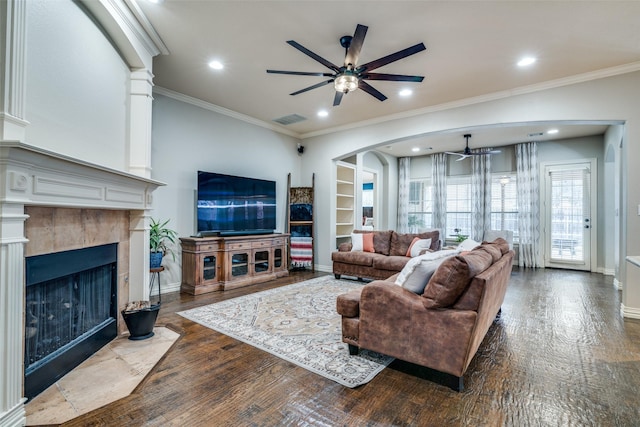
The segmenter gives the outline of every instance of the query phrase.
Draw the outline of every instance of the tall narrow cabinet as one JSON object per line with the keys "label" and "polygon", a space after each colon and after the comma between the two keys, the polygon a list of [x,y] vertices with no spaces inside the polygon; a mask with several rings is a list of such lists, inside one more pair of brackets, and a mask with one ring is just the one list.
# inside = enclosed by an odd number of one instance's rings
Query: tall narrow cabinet
{"label": "tall narrow cabinet", "polygon": [[350,241],[350,236],[356,225],[355,206],[356,170],[355,165],[340,161],[336,163],[336,247],[342,243]]}
{"label": "tall narrow cabinet", "polygon": [[289,172],[288,177],[288,215],[287,220],[290,237],[289,260],[289,268],[309,268],[314,269],[314,198],[315,174],[312,174],[312,182],[311,187],[291,187],[291,175]]}

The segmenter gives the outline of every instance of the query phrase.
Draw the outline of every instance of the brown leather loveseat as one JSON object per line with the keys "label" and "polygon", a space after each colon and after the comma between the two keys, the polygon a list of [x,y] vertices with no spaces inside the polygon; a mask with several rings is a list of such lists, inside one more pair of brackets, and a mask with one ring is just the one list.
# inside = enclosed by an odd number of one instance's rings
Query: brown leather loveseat
{"label": "brown leather loveseat", "polygon": [[419,294],[395,283],[398,275],[394,275],[387,280],[372,281],[361,288],[339,296],[337,300],[337,312],[342,315],[342,341],[348,343],[351,355],[357,354],[360,349],[367,349],[445,373],[445,381],[449,387],[461,391],[463,387],[463,376],[493,321],[500,312],[512,268],[514,253],[503,238],[490,243],[485,242],[471,251],[448,257],[440,261],[427,283],[423,293]]}
{"label": "brown leather loveseat", "polygon": [[436,251],[440,249],[441,245],[440,234],[438,230],[433,230],[421,233],[398,233],[392,230],[380,231],[354,230],[353,232],[371,236],[374,245],[368,250],[353,250],[352,242],[339,244],[338,251],[332,253],[333,269],[334,276],[339,280],[342,275],[371,279],[386,279],[396,273],[400,272],[411,258],[406,254],[415,239],[431,240],[429,250]]}

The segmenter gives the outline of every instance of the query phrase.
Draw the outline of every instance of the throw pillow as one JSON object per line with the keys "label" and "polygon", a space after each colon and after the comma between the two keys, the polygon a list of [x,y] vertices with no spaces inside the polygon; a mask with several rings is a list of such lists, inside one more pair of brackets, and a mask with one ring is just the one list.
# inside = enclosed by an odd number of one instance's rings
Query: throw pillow
{"label": "throw pillow", "polygon": [[502,253],[499,247],[496,245],[488,243],[483,243],[482,245],[474,249],[474,251],[484,251],[490,254],[492,258],[492,262],[496,262],[498,260],[502,257]]}
{"label": "throw pillow", "polygon": [[373,234],[374,250],[377,253],[384,255],[390,255],[390,245],[391,237],[393,232],[391,230],[383,231],[377,230],[373,232],[366,230],[354,230],[353,233],[369,234]]}
{"label": "throw pillow", "polygon": [[[420,271],[416,272],[416,271],[421,263],[428,263],[432,261],[436,261],[440,262],[443,260],[456,254],[456,251],[452,250],[442,250],[444,251],[430,252],[413,258],[407,262],[401,272],[397,276],[394,283],[400,286],[404,286],[405,282],[415,273],[420,277]],[[425,282],[424,285],[429,281],[430,275]]]}
{"label": "throw pillow", "polygon": [[424,232],[417,234],[409,233],[403,234],[394,232],[391,236],[391,241],[389,254],[392,255],[403,256],[407,253],[408,249],[415,237],[422,239],[431,239],[432,243],[430,249],[435,250],[440,249],[439,230],[433,230],[431,231]]}
{"label": "throw pillow", "polygon": [[363,234],[359,233],[353,233],[351,234],[351,238],[352,246],[351,251],[363,251]]}
{"label": "throw pillow", "polygon": [[460,251],[470,251],[474,249],[479,246],[480,246],[481,242],[477,242],[472,239],[468,238],[462,242],[456,248]]}
{"label": "throw pillow", "polygon": [[423,295],[425,297],[423,303],[425,307],[429,309],[447,307],[454,303],[467,286],[470,281],[469,268],[463,257],[459,256],[449,258],[445,261],[431,278],[427,285]]}
{"label": "throw pillow", "polygon": [[421,251],[426,249],[430,249],[431,243],[431,239],[420,239],[419,237],[415,237],[412,242],[408,249],[406,256],[411,257],[415,257],[420,255]]}
{"label": "throw pillow", "polygon": [[367,234],[362,234],[363,244],[363,250],[367,252],[374,252],[374,240],[373,242],[374,237],[373,233],[365,233]]}
{"label": "throw pillow", "polygon": [[484,251],[473,251],[464,256],[459,255],[454,257],[447,258],[433,275],[425,288],[423,305],[428,309],[448,307],[454,304],[467,287],[473,277],[483,271],[491,265],[492,261],[491,255]]}
{"label": "throw pillow", "polygon": [[432,260],[422,259],[415,267],[415,268],[411,274],[407,276],[402,285],[402,287],[419,295],[423,293],[427,284],[437,269],[447,258],[444,257]]}
{"label": "throw pillow", "polygon": [[502,238],[498,238],[491,242],[483,242],[483,245],[489,245],[497,247],[501,252],[503,254],[507,253],[510,249],[509,243],[506,240]]}

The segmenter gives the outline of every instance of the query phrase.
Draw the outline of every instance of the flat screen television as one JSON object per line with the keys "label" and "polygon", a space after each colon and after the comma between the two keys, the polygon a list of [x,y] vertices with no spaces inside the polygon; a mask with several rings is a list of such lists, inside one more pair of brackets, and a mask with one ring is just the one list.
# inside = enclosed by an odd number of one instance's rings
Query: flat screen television
{"label": "flat screen television", "polygon": [[266,180],[221,174],[202,171],[198,171],[197,198],[197,227],[198,235],[230,235],[263,234],[273,233],[276,228],[276,181]]}

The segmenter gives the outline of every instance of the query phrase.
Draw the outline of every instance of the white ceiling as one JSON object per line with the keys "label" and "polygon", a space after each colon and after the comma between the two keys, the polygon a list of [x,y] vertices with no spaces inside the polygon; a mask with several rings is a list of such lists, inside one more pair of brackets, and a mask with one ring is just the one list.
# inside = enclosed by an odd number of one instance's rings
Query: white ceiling
{"label": "white ceiling", "polygon": [[[130,0],[133,7],[137,4],[166,46],[168,54],[154,58],[155,85],[201,100],[266,123],[300,138],[396,116],[408,115],[445,104],[512,91],[526,91],[537,85],[555,86],[560,82],[640,69],[640,1],[262,1],[219,1],[167,0],[157,5],[144,0]],[[369,62],[420,42],[426,44],[427,50],[380,68],[377,72],[426,76],[422,83],[370,82],[389,99],[382,102],[359,90],[345,96],[340,106],[332,107],[334,89],[329,85],[294,96],[288,94],[328,79],[319,77],[267,74],[266,69],[325,72],[330,70],[287,44],[286,40],[293,40],[333,63],[342,66],[345,52],[338,42],[342,35],[352,35],[358,23],[369,27],[361,53],[359,63]],[[527,140],[527,134],[548,130],[550,124],[524,125],[515,127],[472,130],[471,148],[490,145],[498,146]],[[393,144],[392,155],[416,155],[409,150],[412,146],[433,147],[433,152],[463,149],[465,129]],[[583,126],[556,123],[552,126],[560,129],[557,138],[599,134],[607,127],[601,124]],[[308,120],[281,127],[271,120],[291,114],[299,114]],[[530,68],[518,68],[515,63],[525,55],[535,56],[539,60]],[[217,58],[225,64],[223,71],[213,71],[206,63]],[[411,98],[400,98],[397,91],[408,86],[415,92]],[[321,109],[329,110],[329,117],[321,118],[315,114]]]}

